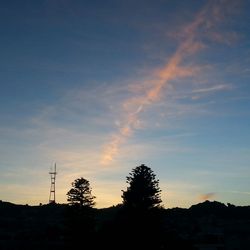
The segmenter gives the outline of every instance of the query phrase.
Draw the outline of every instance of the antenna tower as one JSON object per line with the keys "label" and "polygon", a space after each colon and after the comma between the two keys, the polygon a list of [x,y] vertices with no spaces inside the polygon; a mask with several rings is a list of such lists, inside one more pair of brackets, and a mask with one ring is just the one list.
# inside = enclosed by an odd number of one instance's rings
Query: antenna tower
{"label": "antenna tower", "polygon": [[50,190],[49,203],[51,204],[53,203],[54,205],[55,201],[55,189],[56,173],[57,175],[56,168],[56,162],[54,166],[54,172],[52,169],[49,173],[51,178],[51,185]]}

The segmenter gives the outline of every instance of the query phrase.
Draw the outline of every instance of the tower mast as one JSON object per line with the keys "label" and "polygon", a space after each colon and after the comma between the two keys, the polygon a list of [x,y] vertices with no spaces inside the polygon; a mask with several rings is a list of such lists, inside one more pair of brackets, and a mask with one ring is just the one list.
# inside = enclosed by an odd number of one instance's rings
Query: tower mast
{"label": "tower mast", "polygon": [[55,201],[55,189],[56,173],[57,175],[56,168],[56,164],[55,162],[54,168],[55,169],[50,171],[52,172],[49,172],[51,179],[51,185],[50,190],[49,203],[51,204],[53,203],[54,205]]}

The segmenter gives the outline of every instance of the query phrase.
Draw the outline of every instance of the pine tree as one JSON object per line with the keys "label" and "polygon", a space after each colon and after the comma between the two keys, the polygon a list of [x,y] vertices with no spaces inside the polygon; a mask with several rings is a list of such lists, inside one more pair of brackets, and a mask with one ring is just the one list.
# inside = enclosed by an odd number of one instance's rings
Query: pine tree
{"label": "pine tree", "polygon": [[76,179],[72,184],[72,188],[68,191],[67,196],[68,196],[67,201],[68,201],[70,205],[78,205],[81,207],[93,207],[95,204],[94,200],[96,197],[91,194],[91,190],[92,191],[90,186],[89,181],[81,177],[81,178]]}
{"label": "pine tree", "polygon": [[159,187],[159,180],[157,180],[155,175],[151,169],[143,164],[142,165],[135,167],[126,179],[129,186],[126,191],[121,191],[123,192],[122,197],[124,206],[130,208],[140,209],[147,210],[155,207],[159,207],[162,201],[160,197],[160,193],[161,191]]}

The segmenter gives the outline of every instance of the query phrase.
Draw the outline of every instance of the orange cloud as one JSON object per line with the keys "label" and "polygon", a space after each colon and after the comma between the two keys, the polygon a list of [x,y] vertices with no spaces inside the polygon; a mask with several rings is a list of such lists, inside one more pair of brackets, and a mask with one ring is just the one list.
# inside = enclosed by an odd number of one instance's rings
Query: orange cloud
{"label": "orange cloud", "polygon": [[141,82],[131,89],[140,90],[140,95],[132,97],[126,100],[123,104],[123,113],[124,119],[120,126],[119,131],[111,139],[111,140],[104,148],[101,161],[102,164],[107,165],[111,162],[118,153],[120,145],[129,137],[133,134],[134,130],[137,129],[140,122],[139,117],[140,113],[145,110],[145,107],[159,100],[161,96],[162,89],[172,80],[193,76],[200,70],[200,66],[186,67],[182,65],[187,57],[194,55],[206,46],[200,40],[200,38],[203,34],[204,30],[211,29],[217,21],[223,18],[220,15],[220,8],[223,7],[224,1],[219,1],[220,4],[214,5],[209,4],[204,7],[201,12],[199,12],[194,21],[185,27],[183,31],[183,36],[179,46],[173,55],[163,67],[155,69],[150,77],[151,81],[149,82]]}
{"label": "orange cloud", "polygon": [[199,200],[203,201],[210,200],[214,198],[216,194],[214,193],[205,193],[207,194],[202,194],[199,196]]}

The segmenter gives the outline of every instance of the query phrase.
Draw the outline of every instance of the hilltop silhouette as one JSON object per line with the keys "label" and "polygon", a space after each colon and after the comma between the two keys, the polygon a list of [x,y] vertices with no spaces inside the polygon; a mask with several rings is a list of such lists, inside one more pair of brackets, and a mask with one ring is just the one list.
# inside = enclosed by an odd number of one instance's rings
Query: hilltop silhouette
{"label": "hilltop silhouette", "polygon": [[177,249],[194,250],[212,249],[223,250],[250,250],[250,206],[236,206],[228,203],[227,205],[217,201],[207,201],[193,205],[189,208],[179,208],[165,209],[161,204],[161,190],[159,186],[159,181],[153,171],[143,164],[134,168],[126,178],[128,186],[126,190],[122,190],[122,203],[108,208],[100,209],[94,208],[94,198],[89,181],[82,177],[75,180],[67,194],[68,204],[58,204],[54,202],[46,205],[33,206],[25,205],[17,205],[7,202],[0,201],[0,250],[34,249],[38,250],[43,249],[65,250],[72,249],[97,249],[156,250],[173,250]]}
{"label": "hilltop silhouette", "polygon": [[[160,209],[163,223],[162,232],[164,239],[161,243],[161,249],[209,249],[238,249],[249,250],[250,242],[250,206],[235,206],[231,204],[226,205],[217,201],[205,201],[205,202],[194,205],[189,208],[184,208]],[[71,249],[66,243],[67,223],[67,217],[68,205],[64,204],[52,204],[36,206],[18,205],[1,201],[0,204],[0,249]],[[122,205],[119,205],[101,209],[92,208],[95,226],[95,230],[86,238],[86,230],[82,230],[80,241],[86,241],[80,249],[94,249],[100,247],[99,244],[108,247],[108,249],[122,249],[117,247],[114,236],[121,233],[118,223],[122,212]],[[131,239],[127,237],[123,229],[121,236],[123,240],[124,245],[126,240],[132,247],[128,249],[134,249]],[[83,224],[82,228],[86,227],[89,225]],[[160,242],[160,235],[158,239]],[[74,241],[74,238],[70,240]]]}

